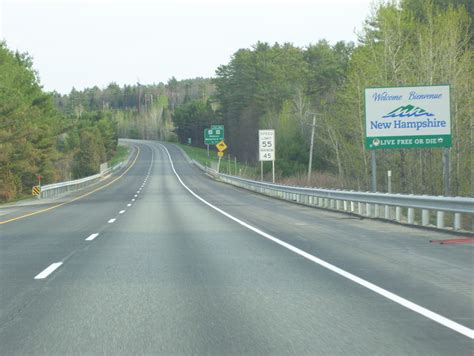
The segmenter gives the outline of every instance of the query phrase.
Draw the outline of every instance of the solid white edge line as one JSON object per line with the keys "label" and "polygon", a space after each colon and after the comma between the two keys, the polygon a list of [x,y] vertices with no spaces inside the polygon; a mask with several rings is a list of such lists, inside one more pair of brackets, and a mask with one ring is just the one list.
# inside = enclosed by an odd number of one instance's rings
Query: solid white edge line
{"label": "solid white edge line", "polygon": [[58,263],[53,263],[44,270],[34,277],[34,279],[44,279],[46,278],[53,272],[62,265],[63,262],[56,262]]}
{"label": "solid white edge line", "polygon": [[125,211],[126,210],[121,210],[119,213],[119,214],[123,214]]}
{"label": "solid white edge line", "polygon": [[299,255],[321,266],[346,278],[384,297],[436,322],[469,338],[474,339],[474,330],[460,324],[454,321],[401,297],[378,286],[314,256],[294,246],[283,241],[248,224],[213,205],[193,192],[182,180],[176,171],[170,154],[167,148],[163,144],[158,144],[166,150],[173,172],[182,186],[192,194],[196,198],[208,206],[230,219],[262,236]]}
{"label": "solid white edge line", "polygon": [[93,233],[95,234],[92,234],[84,240],[88,241],[91,241],[95,239],[99,234],[97,233]]}
{"label": "solid white edge line", "polygon": [[116,218],[113,218],[109,220],[108,223],[111,224],[109,223],[114,223],[116,220]]}

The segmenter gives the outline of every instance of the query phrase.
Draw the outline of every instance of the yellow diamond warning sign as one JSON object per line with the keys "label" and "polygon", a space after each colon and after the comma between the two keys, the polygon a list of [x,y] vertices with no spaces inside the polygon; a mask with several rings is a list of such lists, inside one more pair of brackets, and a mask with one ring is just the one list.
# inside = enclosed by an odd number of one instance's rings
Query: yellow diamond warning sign
{"label": "yellow diamond warning sign", "polygon": [[227,148],[228,147],[223,140],[219,142],[216,146],[216,148],[217,148],[219,152],[225,151]]}

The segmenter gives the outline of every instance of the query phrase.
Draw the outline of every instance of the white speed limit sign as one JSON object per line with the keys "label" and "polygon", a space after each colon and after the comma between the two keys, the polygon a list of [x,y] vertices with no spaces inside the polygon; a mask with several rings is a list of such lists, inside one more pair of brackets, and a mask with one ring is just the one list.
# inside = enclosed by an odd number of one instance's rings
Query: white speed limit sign
{"label": "white speed limit sign", "polygon": [[259,161],[275,161],[275,130],[259,130]]}

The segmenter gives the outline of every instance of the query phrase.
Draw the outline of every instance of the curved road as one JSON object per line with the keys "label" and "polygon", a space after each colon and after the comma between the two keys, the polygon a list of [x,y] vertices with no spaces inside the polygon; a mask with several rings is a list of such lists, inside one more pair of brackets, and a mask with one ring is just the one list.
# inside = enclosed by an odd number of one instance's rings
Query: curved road
{"label": "curved road", "polygon": [[[174,145],[141,141],[129,141],[140,149],[136,162],[120,179],[100,190],[57,208],[0,225],[0,354],[180,354],[333,354],[348,355],[386,354],[473,355],[474,316],[473,247],[466,245],[433,245],[428,240],[451,238],[445,234],[352,217],[344,214],[300,206],[247,192],[212,180],[191,165]],[[10,218],[8,214],[0,217],[3,222]],[[32,206],[28,212],[43,209]]]}

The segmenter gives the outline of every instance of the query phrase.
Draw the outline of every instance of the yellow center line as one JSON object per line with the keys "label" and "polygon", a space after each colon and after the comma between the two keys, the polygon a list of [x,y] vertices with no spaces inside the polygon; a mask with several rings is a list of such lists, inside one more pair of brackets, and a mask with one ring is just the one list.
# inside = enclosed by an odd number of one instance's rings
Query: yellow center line
{"label": "yellow center line", "polygon": [[137,149],[137,154],[130,166],[118,177],[108,183],[93,190],[89,192],[74,198],[68,201],[40,210],[10,219],[4,221],[0,221],[0,225],[6,224],[15,221],[28,217],[49,211],[54,209],[76,201],[94,193],[103,189],[109,186],[115,182],[123,177],[135,164],[139,156],[140,152],[140,148],[134,145]]}

